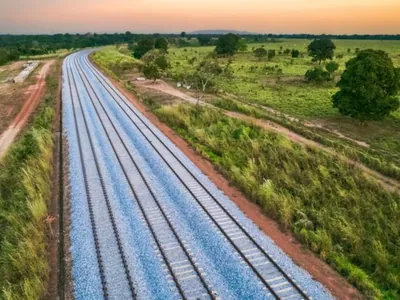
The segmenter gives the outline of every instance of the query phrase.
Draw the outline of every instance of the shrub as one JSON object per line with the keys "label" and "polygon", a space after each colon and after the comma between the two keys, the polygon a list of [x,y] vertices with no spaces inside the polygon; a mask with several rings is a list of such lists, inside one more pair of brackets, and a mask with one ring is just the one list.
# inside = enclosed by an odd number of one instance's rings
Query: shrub
{"label": "shrub", "polygon": [[329,72],[326,71],[322,68],[318,66],[308,70],[305,75],[306,80],[310,82],[320,83],[328,81],[331,79]]}
{"label": "shrub", "polygon": [[296,49],[292,49],[291,52],[292,59],[293,58],[298,58],[300,54],[300,51]]}

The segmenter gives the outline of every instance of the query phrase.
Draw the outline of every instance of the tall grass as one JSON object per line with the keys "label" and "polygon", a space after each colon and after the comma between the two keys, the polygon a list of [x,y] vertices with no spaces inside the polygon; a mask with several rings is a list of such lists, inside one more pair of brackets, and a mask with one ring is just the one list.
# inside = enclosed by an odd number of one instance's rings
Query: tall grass
{"label": "tall grass", "polygon": [[275,122],[301,135],[306,138],[314,141],[331,148],[353,160],[361,162],[370,168],[384,175],[395,179],[400,180],[400,158],[398,153],[379,151],[379,149],[373,148],[365,148],[358,146],[351,142],[346,141],[337,137],[322,129],[316,128],[307,128],[299,123],[300,122],[291,121],[284,117],[269,113],[266,111],[235,100],[222,98],[214,98],[210,103],[217,107],[230,111],[239,112],[256,118],[265,119]]}
{"label": "tall grass", "polygon": [[114,46],[110,46],[102,49],[96,52],[91,56],[96,63],[101,67],[107,71],[108,75],[115,77],[121,76],[126,70],[131,70],[141,64],[141,62],[130,56],[126,55],[122,53]]}
{"label": "tall grass", "polygon": [[306,148],[292,142],[283,136],[226,116],[216,110],[185,105],[164,106],[155,110],[156,116],[173,128],[201,153],[215,164],[220,170],[225,175],[251,199],[262,207],[263,211],[277,220],[283,226],[294,232],[301,241],[333,266],[344,275],[369,298],[399,299],[400,285],[400,196],[383,190],[375,183],[366,178],[358,169],[343,162],[316,149]]}
{"label": "tall grass", "polygon": [[[47,80],[47,95],[40,107],[32,126],[9,150],[0,163],[0,299],[39,299],[44,293],[49,271],[46,237],[47,226],[45,220],[47,213],[47,202],[50,197],[53,144],[52,135],[52,126],[55,113],[54,106],[58,83],[58,73],[53,71]],[[59,70],[59,63],[55,69]]]}

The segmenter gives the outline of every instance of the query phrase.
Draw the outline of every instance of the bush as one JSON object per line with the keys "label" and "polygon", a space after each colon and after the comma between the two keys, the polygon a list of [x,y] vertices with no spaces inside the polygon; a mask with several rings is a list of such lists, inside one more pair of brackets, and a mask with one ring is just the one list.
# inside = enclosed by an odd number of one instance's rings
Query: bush
{"label": "bush", "polygon": [[292,48],[291,53],[292,58],[298,58],[300,54],[300,51],[295,49],[293,49]]}
{"label": "bush", "polygon": [[255,57],[260,58],[266,57],[268,53],[267,50],[266,50],[263,48],[256,48],[258,49],[254,50]]}
{"label": "bush", "polygon": [[310,82],[321,83],[329,81],[331,78],[329,72],[325,71],[323,68],[318,66],[308,70],[305,75],[306,80]]}

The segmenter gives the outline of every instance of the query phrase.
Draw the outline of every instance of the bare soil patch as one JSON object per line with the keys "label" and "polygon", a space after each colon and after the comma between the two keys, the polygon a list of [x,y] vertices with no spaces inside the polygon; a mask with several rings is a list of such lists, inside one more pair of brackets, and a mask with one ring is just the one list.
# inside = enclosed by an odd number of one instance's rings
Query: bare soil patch
{"label": "bare soil patch", "polygon": [[[266,234],[275,241],[275,242],[286,254],[290,256],[295,263],[305,269],[312,275],[314,279],[320,282],[331,291],[333,295],[339,299],[362,299],[361,294],[342,277],[327,264],[310,251],[305,249],[301,245],[292,234],[282,232],[278,224],[273,220],[264,215],[259,207],[249,200],[215,169],[211,162],[205,159],[192,148],[186,141],[181,138],[171,129],[155,117],[143,103],[130,93],[126,91],[120,83],[115,80],[110,79],[119,89],[132,103],[138,109],[160,130],[193,161],[196,166],[215,184]],[[143,81],[140,86],[149,88],[152,92],[163,90],[164,84],[158,84],[152,85]],[[178,97],[174,91],[172,96]],[[168,87],[165,91],[172,91]]]}

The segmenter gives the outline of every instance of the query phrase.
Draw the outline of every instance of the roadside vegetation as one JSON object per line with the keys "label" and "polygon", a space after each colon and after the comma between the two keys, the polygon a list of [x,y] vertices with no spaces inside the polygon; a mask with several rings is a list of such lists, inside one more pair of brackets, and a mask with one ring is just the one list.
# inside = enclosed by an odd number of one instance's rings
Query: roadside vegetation
{"label": "roadside vegetation", "polygon": [[[246,39],[229,35],[220,38],[188,39],[183,32],[180,39],[190,44],[183,45],[175,41],[164,53],[168,66],[159,77],[163,77],[186,88],[188,93],[219,108],[275,122],[309,139],[333,149],[338,153],[396,180],[400,180],[400,112],[398,108],[400,41],[373,41],[327,40],[325,36],[318,40],[286,40],[268,39],[260,43],[244,43]],[[400,263],[398,254],[400,249],[400,196],[385,189],[363,173],[359,168],[323,151],[294,143],[280,134],[272,133],[245,122],[228,117],[218,110],[197,105],[169,105],[172,103],[160,103],[143,93],[139,96],[161,120],[170,126],[204,156],[213,162],[225,176],[243,191],[245,195],[262,207],[265,213],[275,219],[285,228],[293,232],[299,240],[333,266],[369,298],[396,299],[400,297]],[[117,77],[128,82],[137,71],[127,70]],[[131,43],[123,52],[134,56],[139,44]],[[142,57],[154,51],[155,43],[143,53]],[[354,82],[345,81],[347,75],[358,79]],[[356,106],[362,106],[358,115],[353,113]],[[375,84],[370,83],[367,73],[373,76]],[[357,80],[365,89],[358,89]],[[353,65],[365,67],[354,70]],[[364,104],[372,102],[375,106]],[[358,103],[349,99],[365,102]]]}
{"label": "roadside vegetation", "polygon": [[53,122],[55,115],[55,101],[58,89],[58,78],[61,65],[58,61],[46,79],[47,91],[45,98],[40,105],[31,126],[22,135],[7,152],[0,162],[0,299],[30,299],[35,300],[44,295],[49,272],[49,266],[47,248],[47,236],[49,232],[49,220],[47,212],[51,190],[51,179],[53,148],[52,131]]}

